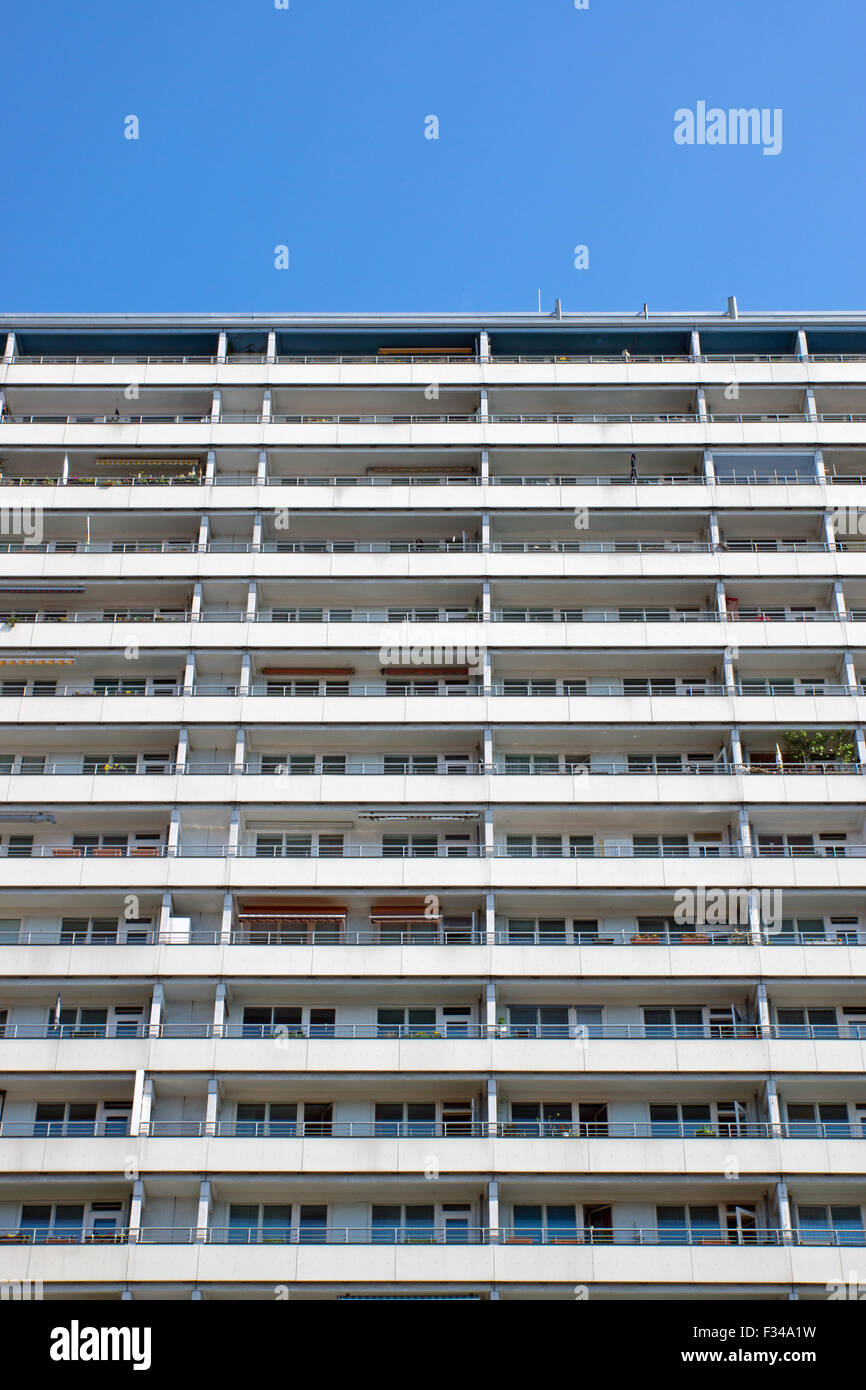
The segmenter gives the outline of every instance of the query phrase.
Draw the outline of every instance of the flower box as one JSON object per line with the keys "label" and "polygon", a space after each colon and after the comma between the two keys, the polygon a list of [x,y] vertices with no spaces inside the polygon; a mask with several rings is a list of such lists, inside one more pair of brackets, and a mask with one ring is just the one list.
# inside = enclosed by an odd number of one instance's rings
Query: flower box
{"label": "flower box", "polygon": [[631,944],[650,945],[658,945],[660,942],[660,937],[657,935],[644,935],[638,934],[633,936],[629,939]]}
{"label": "flower box", "polygon": [[683,934],[680,938],[680,942],[684,945],[689,944],[710,944],[710,937],[703,934]]}

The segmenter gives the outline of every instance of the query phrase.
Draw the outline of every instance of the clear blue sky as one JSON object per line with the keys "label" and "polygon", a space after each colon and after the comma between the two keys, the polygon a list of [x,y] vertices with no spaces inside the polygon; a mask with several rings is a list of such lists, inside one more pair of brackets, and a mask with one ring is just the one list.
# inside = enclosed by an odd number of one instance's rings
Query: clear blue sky
{"label": "clear blue sky", "polygon": [[[3,143],[0,179],[0,309],[16,311],[531,311],[561,296],[565,310],[722,310],[733,292],[744,310],[865,308],[866,218],[866,6],[856,0],[592,0],[583,12],[570,0],[290,0],[290,10],[276,10],[273,0],[42,0],[6,8],[3,24]],[[754,147],[680,147],[673,141],[674,110],[707,105],[783,108],[783,149],[775,158]],[[274,269],[274,246],[289,246],[290,269]],[[589,246],[589,270],[575,270],[573,247]],[[140,119],[139,141],[123,138],[128,114]],[[424,139],[426,116],[439,117],[439,140]]]}

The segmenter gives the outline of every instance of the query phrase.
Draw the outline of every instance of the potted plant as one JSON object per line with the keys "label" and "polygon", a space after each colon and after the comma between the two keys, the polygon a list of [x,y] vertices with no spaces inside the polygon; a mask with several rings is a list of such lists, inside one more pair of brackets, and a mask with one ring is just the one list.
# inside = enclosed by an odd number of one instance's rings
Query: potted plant
{"label": "potted plant", "polygon": [[729,944],[751,944],[752,940],[750,932],[746,930],[738,930],[731,933],[729,940]]}
{"label": "potted plant", "polygon": [[856,761],[853,737],[848,730],[842,728],[834,730],[790,730],[783,735],[784,766],[788,759],[803,766],[806,771],[820,771],[822,764],[829,762],[852,763]]}
{"label": "potted plant", "polygon": [[635,934],[630,939],[631,944],[650,945],[658,945],[660,941],[659,934]]}
{"label": "potted plant", "polygon": [[697,933],[682,934],[680,938],[681,944],[709,944],[711,939],[708,935]]}

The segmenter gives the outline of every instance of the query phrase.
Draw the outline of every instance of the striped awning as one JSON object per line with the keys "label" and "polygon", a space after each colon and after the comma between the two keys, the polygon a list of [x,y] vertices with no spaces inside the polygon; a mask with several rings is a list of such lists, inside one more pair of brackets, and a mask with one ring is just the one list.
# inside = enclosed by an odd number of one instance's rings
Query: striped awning
{"label": "striped awning", "polygon": [[1,586],[0,593],[15,594],[31,594],[35,595],[48,594],[76,594],[85,593],[86,589],[81,586],[52,587],[32,586]]}
{"label": "striped awning", "polygon": [[198,457],[166,458],[138,457],[118,458],[114,457],[98,458],[94,461],[101,466],[112,467],[121,467],[127,470],[158,467],[177,468],[187,470],[200,467],[203,461]]}
{"label": "striped awning", "polygon": [[370,910],[371,921],[378,922],[423,922],[434,924],[440,920],[440,913],[429,914],[426,909],[426,899],[399,901],[386,901],[372,904]]}
{"label": "striped awning", "polygon": [[242,903],[238,916],[241,923],[277,924],[290,921],[334,921],[345,922],[349,908],[343,904],[330,904],[303,902],[277,901],[254,901]]}
{"label": "striped awning", "polygon": [[70,666],[75,664],[76,658],[55,657],[50,657],[28,658],[0,658],[0,666]]}

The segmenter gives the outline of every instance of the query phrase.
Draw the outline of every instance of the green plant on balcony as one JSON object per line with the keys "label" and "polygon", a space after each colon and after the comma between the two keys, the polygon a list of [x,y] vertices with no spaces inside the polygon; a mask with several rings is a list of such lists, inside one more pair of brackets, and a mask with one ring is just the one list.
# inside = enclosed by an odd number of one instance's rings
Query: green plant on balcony
{"label": "green plant on balcony", "polygon": [[705,1125],[695,1130],[695,1137],[717,1137],[716,1132],[710,1125]]}
{"label": "green plant on balcony", "polygon": [[849,730],[841,728],[834,730],[793,730],[785,732],[782,742],[783,760],[787,762],[801,763],[807,766],[829,762],[851,763],[855,761],[854,741]]}

